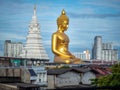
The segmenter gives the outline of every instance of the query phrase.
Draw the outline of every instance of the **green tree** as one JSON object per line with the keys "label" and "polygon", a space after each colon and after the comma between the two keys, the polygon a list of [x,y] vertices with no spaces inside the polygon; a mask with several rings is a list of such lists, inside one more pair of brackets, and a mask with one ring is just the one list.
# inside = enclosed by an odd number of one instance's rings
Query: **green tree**
{"label": "green tree", "polygon": [[102,76],[96,79],[92,79],[92,84],[96,86],[120,86],[120,64],[115,64],[117,65],[113,65],[111,68],[112,72],[113,73],[105,76]]}

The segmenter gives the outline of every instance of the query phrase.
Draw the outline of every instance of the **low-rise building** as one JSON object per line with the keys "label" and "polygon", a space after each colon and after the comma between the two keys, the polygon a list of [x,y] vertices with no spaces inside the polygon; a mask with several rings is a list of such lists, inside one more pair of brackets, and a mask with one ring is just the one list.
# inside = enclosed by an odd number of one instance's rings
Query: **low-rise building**
{"label": "low-rise building", "polygon": [[91,79],[94,79],[100,76],[103,76],[108,74],[110,74],[105,71],[107,70],[102,69],[102,68],[90,66],[91,67],[76,68],[70,68],[54,69],[50,69],[47,71],[48,77],[47,75],[48,80],[47,78],[48,82],[48,87],[46,88],[51,89],[59,88],[70,87],[82,87],[82,85],[91,85],[92,82]]}
{"label": "low-rise building", "polygon": [[[45,67],[41,66],[33,66],[32,68],[37,76],[36,75],[36,79],[35,82],[32,84],[38,84],[43,86],[47,86],[47,70],[45,70]],[[29,70],[30,70],[30,69],[29,68]]]}
{"label": "low-rise building", "polygon": [[[5,80],[7,80],[7,78],[10,78],[11,80],[12,81],[8,80],[11,82],[14,82],[11,78],[19,78],[20,80],[18,81],[25,83],[37,84],[41,86],[47,86],[47,72],[44,67],[45,66],[35,66],[33,67],[0,67],[0,73],[1,71],[0,76],[0,78],[3,78],[1,77],[5,78]],[[2,81],[0,79],[0,81],[1,83]],[[4,81],[6,82],[8,81]]]}
{"label": "low-rise building", "polygon": [[25,80],[22,80],[26,83],[28,83],[37,84],[43,86],[47,86],[47,72],[43,66],[35,66],[31,67],[27,68],[28,67],[24,68],[23,69],[22,71],[24,72],[22,76],[22,78]]}
{"label": "low-rise building", "polygon": [[82,72],[75,70],[77,69],[73,69],[67,68],[69,69],[56,69],[48,70],[48,87],[46,88],[51,89],[58,88],[62,87],[67,86],[79,85],[80,80],[81,78],[80,73]]}

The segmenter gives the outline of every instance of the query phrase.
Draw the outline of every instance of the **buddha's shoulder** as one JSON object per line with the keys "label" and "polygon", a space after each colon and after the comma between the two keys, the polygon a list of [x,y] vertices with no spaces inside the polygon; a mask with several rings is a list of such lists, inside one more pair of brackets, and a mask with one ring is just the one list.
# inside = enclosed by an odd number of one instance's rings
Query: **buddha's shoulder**
{"label": "buddha's shoulder", "polygon": [[62,33],[56,32],[51,35],[56,36],[62,35]]}

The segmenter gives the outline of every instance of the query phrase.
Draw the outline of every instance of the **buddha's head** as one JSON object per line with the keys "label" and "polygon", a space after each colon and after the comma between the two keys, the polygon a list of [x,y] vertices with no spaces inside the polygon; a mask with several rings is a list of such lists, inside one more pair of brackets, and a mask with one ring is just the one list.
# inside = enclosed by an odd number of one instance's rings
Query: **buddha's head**
{"label": "buddha's head", "polygon": [[64,10],[62,10],[61,14],[57,19],[57,24],[59,29],[59,27],[62,28],[63,30],[67,30],[69,22],[69,18],[66,16],[66,14]]}

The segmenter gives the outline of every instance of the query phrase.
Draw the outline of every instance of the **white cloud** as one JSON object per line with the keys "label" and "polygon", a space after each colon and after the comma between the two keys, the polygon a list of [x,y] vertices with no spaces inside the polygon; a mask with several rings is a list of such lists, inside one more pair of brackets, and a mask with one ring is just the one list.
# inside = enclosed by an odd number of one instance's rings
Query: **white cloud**
{"label": "white cloud", "polygon": [[92,5],[104,7],[109,7],[114,8],[119,10],[120,8],[119,4],[114,3],[110,2],[110,0],[109,1],[107,0],[108,1],[104,0],[103,2],[99,1],[97,1],[91,2],[93,1],[89,2],[83,2],[83,4]]}
{"label": "white cloud", "polygon": [[0,51],[0,56],[3,56],[3,51]]}
{"label": "white cloud", "polygon": [[2,33],[1,31],[0,36],[1,37],[0,40],[9,40],[7,39],[11,40],[14,39],[23,40],[27,37],[21,36],[19,35],[21,34],[8,33]]}
{"label": "white cloud", "polygon": [[43,44],[47,47],[50,47],[51,45],[51,40],[46,40],[44,42],[43,40]]}
{"label": "white cloud", "polygon": [[116,46],[120,46],[120,42],[113,42],[113,45]]}

